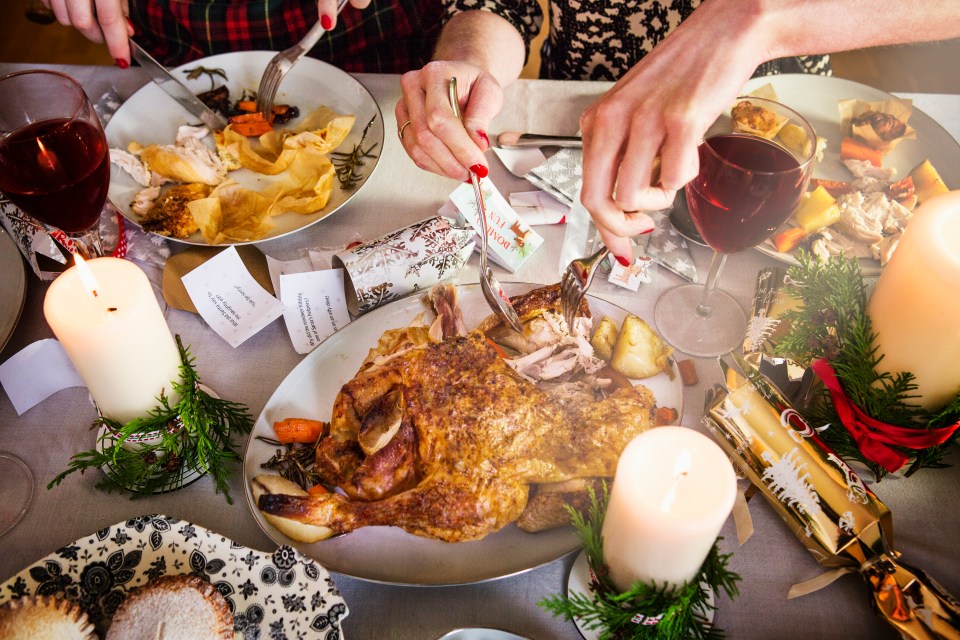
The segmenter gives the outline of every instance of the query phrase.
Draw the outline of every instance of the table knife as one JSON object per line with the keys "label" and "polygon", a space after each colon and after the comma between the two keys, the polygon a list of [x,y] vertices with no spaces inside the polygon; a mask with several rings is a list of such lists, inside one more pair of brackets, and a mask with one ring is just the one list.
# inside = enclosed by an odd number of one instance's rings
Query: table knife
{"label": "table knife", "polygon": [[228,121],[205,105],[187,86],[182,83],[135,42],[131,38],[129,42],[133,59],[137,61],[154,82],[168,95],[174,99],[189,112],[200,119],[207,126],[212,130],[223,130],[226,126]]}
{"label": "table knife", "polygon": [[515,131],[505,131],[500,133],[497,139],[498,145],[502,148],[512,148],[535,147],[549,146],[562,147],[582,147],[582,141],[580,136],[568,136],[546,135],[527,133],[522,133]]}

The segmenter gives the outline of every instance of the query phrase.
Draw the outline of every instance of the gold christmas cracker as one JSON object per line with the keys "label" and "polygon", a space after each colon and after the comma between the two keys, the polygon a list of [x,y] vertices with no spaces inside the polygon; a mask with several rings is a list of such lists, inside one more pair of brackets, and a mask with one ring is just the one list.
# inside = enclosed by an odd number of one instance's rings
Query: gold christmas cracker
{"label": "gold christmas cracker", "polygon": [[892,548],[892,519],[890,511],[847,464],[827,448],[816,434],[825,427],[810,426],[769,380],[748,359],[733,353],[720,359],[725,385],[718,387],[708,405],[704,421],[742,473],[757,487],[808,550],[826,567],[852,567],[863,577],[876,612],[903,637],[921,639],[946,638],[960,640],[960,603],[926,574],[900,561],[900,554]]}

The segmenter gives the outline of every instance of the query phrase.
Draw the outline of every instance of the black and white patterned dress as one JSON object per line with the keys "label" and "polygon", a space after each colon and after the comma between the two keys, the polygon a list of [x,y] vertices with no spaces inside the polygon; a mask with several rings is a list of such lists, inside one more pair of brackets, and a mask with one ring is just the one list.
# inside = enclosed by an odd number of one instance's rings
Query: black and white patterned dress
{"label": "black and white patterned dress", "polygon": [[[699,6],[701,0],[549,0],[549,34],[542,47],[540,77],[554,79],[616,80],[647,54],[673,29]],[[447,17],[463,11],[479,9],[490,11],[508,20],[522,35],[528,47],[541,28],[543,16],[537,0],[447,0]],[[767,75],[779,73],[811,73],[828,75],[832,73],[828,55],[783,58],[764,63],[756,70],[755,75]]]}

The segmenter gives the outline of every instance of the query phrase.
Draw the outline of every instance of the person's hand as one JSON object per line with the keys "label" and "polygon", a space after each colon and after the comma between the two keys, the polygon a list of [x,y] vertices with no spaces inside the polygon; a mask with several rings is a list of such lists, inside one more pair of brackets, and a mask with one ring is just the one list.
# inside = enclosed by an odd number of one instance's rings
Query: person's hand
{"label": "person's hand", "polygon": [[[402,96],[395,109],[401,142],[407,153],[419,168],[462,181],[469,180],[469,170],[484,177],[488,170],[484,153],[490,146],[487,130],[490,122],[499,112],[503,103],[503,89],[494,77],[471,64],[457,62],[433,61],[417,71],[408,72],[401,77]],[[462,122],[455,117],[449,101],[449,85],[451,77],[456,77],[462,115]]]}
{"label": "person's hand", "polygon": [[695,12],[583,114],[580,120],[583,140],[583,181],[581,201],[593,218],[605,244],[621,262],[631,256],[629,237],[653,230],[653,222],[644,212],[669,207],[677,191],[696,176],[699,166],[697,149],[706,131],[723,109],[732,102],[759,62],[757,49],[749,39],[731,29],[727,38],[715,18],[704,11],[709,2]]}
{"label": "person's hand", "polygon": [[129,14],[127,0],[42,0],[46,6],[52,10],[60,24],[73,27],[92,42],[105,43],[111,56],[121,68],[129,67],[130,57],[128,38],[133,35],[133,28],[126,16]]}
{"label": "person's hand", "polygon": [[[129,13],[128,0],[41,0],[45,5],[53,11],[58,21],[65,26],[72,26],[89,40],[99,43],[106,43],[110,55],[121,68],[128,68],[130,61],[130,52],[128,40],[134,33],[134,29],[128,18]],[[330,30],[336,26],[338,0],[317,0],[318,14],[322,21],[329,21],[323,27]],[[350,4],[357,9],[365,9],[372,0],[350,0]]]}
{"label": "person's hand", "polygon": [[[324,29],[329,30],[333,29],[337,23],[337,10],[338,0],[317,0],[317,6],[319,19]],[[350,0],[349,4],[354,8],[361,10],[366,8],[372,0]]]}

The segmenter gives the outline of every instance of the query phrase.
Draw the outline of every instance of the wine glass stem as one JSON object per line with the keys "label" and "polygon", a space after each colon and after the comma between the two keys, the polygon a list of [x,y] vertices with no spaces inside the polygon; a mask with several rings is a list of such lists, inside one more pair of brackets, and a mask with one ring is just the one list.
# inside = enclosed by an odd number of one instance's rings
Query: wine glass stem
{"label": "wine glass stem", "polygon": [[707,277],[696,312],[699,317],[710,317],[712,309],[712,301],[713,295],[718,286],[720,273],[725,263],[727,257],[726,253],[714,251]]}
{"label": "wine glass stem", "polygon": [[69,236],[76,245],[78,250],[83,258],[90,259],[100,257],[104,255],[102,247],[99,226],[99,220],[92,228],[83,233]]}

